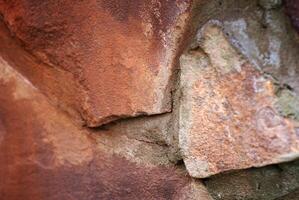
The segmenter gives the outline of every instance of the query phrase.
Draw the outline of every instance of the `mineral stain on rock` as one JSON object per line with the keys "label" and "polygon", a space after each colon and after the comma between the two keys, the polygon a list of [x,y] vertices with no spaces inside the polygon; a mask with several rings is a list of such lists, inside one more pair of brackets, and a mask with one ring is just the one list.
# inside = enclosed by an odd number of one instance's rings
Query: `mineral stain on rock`
{"label": "mineral stain on rock", "polygon": [[280,99],[276,97],[274,83],[269,79],[253,65],[248,62],[230,43],[226,37],[219,22],[212,21],[203,26],[198,35],[199,50],[191,50],[182,56],[180,60],[181,64],[180,86],[181,90],[179,126],[179,139],[185,164],[190,175],[197,178],[202,178],[228,170],[255,167],[271,164],[297,158],[299,155],[298,142],[292,120],[281,117],[274,104]]}

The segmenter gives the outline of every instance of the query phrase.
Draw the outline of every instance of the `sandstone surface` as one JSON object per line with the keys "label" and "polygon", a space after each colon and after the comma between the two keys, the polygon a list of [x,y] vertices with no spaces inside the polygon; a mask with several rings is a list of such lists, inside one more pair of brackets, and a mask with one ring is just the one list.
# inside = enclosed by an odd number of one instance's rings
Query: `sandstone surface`
{"label": "sandstone surface", "polygon": [[[0,198],[10,200],[28,199],[33,200],[47,199],[51,200],[76,199],[184,199],[188,196],[194,199],[211,200],[211,198],[200,181],[195,182],[189,178],[181,168],[164,162],[153,162],[149,159],[152,154],[163,158],[163,148],[157,144],[139,141],[131,137],[125,137],[121,129],[112,129],[108,134],[106,130],[91,130],[81,127],[49,102],[47,98],[25,78],[11,67],[4,59],[0,56],[0,120]],[[110,140],[100,139],[101,144],[97,144],[96,133],[99,137],[110,134]],[[113,137],[118,138],[115,142]],[[129,152],[140,152],[135,154]],[[122,148],[121,152],[117,149]]]}
{"label": "sandstone surface", "polygon": [[[171,79],[175,61],[183,41],[193,1],[155,1],[139,0],[129,1],[107,0],[90,0],[86,1],[58,0],[37,1],[27,0],[0,1],[0,11],[11,33],[38,59],[46,64],[43,71],[48,72],[50,67],[56,70],[55,78],[68,74],[73,80],[63,84],[55,85],[56,80],[51,80],[47,83],[37,82],[36,87],[45,87],[44,84],[52,84],[52,87],[44,91],[52,96],[53,87],[58,87],[61,91],[65,87],[71,89],[65,97],[60,99],[67,107],[61,106],[66,110],[74,110],[80,113],[87,125],[93,127],[108,123],[117,119],[122,118],[171,112]],[[77,88],[73,88],[74,82]]]}
{"label": "sandstone surface", "polygon": [[226,37],[220,25],[216,22],[212,22],[205,25],[198,33],[198,39],[199,47],[191,50],[180,58],[181,67],[180,86],[179,131],[179,145],[182,150],[185,164],[188,171],[192,177],[202,178],[228,170],[257,167],[296,159],[299,155],[298,122],[282,116],[285,109],[286,101],[281,102],[283,98],[292,99],[294,95],[291,91],[284,89],[292,98],[287,97],[283,94],[277,98],[277,87],[274,80],[258,70],[238,53]]}

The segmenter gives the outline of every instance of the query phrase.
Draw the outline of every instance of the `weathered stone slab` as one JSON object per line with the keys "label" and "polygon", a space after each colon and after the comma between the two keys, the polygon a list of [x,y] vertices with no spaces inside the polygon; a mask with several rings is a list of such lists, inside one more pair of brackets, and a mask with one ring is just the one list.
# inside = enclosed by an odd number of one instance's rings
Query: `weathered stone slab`
{"label": "weathered stone slab", "polygon": [[[299,156],[299,142],[296,122],[291,119],[282,117],[285,105],[280,103],[283,98],[277,96],[277,89],[272,79],[258,70],[238,53],[226,38],[220,25],[216,23],[209,23],[198,33],[199,45],[198,49],[193,49],[180,58],[181,69],[180,84],[181,89],[179,127],[179,143],[187,169],[191,176],[201,178],[225,171],[230,170],[262,166],[270,164],[292,160]],[[281,89],[288,92],[293,93],[285,89]]]}
{"label": "weathered stone slab", "polygon": [[[104,199],[189,199],[212,200],[201,182],[192,180],[186,176],[185,171],[163,161],[163,146],[134,139],[132,135],[126,138],[121,126],[116,125],[113,129],[105,130],[101,129],[92,131],[79,125],[49,102],[47,98],[24,77],[10,66],[0,55],[0,178],[0,198],[10,200],[28,199],[33,200],[55,200],[83,199],[85,200]],[[156,162],[153,162],[154,156],[158,157]],[[138,155],[142,153],[146,155]]]}
{"label": "weathered stone slab", "polygon": [[[136,0],[132,1],[102,0],[75,1],[69,0],[48,0],[43,2],[27,0],[0,1],[0,10],[10,30],[24,45],[34,55],[43,62],[57,69],[64,70],[56,75],[58,77],[66,71],[72,73],[78,86],[70,95],[76,95],[79,103],[75,109],[78,110],[88,125],[92,127],[101,125],[117,119],[142,115],[148,115],[171,112],[171,105],[170,80],[175,61],[179,48],[183,41],[183,34],[186,30],[186,24],[189,18],[192,0],[182,1],[159,1]],[[64,101],[66,106],[74,106],[67,102],[69,98],[65,97]],[[35,86],[40,87],[44,83],[40,82]]]}

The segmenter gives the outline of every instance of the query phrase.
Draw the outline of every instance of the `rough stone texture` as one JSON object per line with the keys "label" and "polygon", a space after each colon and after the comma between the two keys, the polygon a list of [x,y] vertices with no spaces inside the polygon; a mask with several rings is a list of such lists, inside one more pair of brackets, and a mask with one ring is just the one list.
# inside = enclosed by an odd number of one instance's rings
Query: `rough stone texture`
{"label": "rough stone texture", "polygon": [[[275,200],[288,194],[291,193],[291,194],[281,199],[288,200],[292,200],[286,197],[291,196],[291,195],[295,197],[297,193],[292,194],[293,190],[298,190],[299,186],[299,161],[288,163],[260,168],[250,169],[244,171],[232,172],[234,173],[216,175],[205,181],[205,185],[206,185],[210,193],[215,200]],[[297,200],[299,196],[293,199]]]}
{"label": "rough stone texture", "polygon": [[[70,199],[186,199],[185,195],[195,196],[199,199],[206,200],[211,199],[201,183],[192,181],[183,170],[168,163],[154,163],[150,160],[142,159],[144,155],[132,154],[131,157],[118,152],[118,145],[125,149],[126,144],[122,144],[124,133],[118,133],[119,129],[108,129],[90,130],[79,126],[70,118],[50,104],[46,97],[26,79],[9,65],[4,58],[0,57],[0,141],[0,178],[0,198],[10,200],[28,199],[32,200],[39,199],[59,200]],[[163,152],[158,144],[132,140],[129,148],[131,152],[140,151],[147,155]],[[96,137],[106,136],[109,130],[112,137],[121,138],[115,144],[106,141],[104,137],[100,140],[105,148],[97,143]],[[135,147],[133,142],[143,144]]]}
{"label": "rough stone texture", "polygon": [[47,96],[56,107],[65,111],[76,120],[79,125],[83,123],[79,113],[77,109],[80,101],[78,97],[80,86],[75,80],[73,75],[69,72],[54,68],[44,64],[35,58],[23,48],[11,37],[9,32],[4,23],[0,20],[0,54],[6,61],[10,65],[15,69],[28,78],[34,86],[38,86],[39,90]]}
{"label": "rough stone texture", "polygon": [[162,115],[152,116],[149,120],[147,116],[134,119],[129,119],[107,125],[98,129],[94,130],[90,130],[98,148],[112,155],[117,154],[134,162],[148,166],[165,165],[172,165],[171,161],[169,158],[171,152],[168,147],[168,144],[164,137],[167,132],[167,123],[169,119],[169,114]]}
{"label": "rough stone texture", "polygon": [[[253,0],[249,1],[245,0],[228,0],[224,1],[218,0],[212,0],[207,3],[197,8],[198,16],[197,15],[199,27],[201,27],[209,21],[214,20],[220,21],[223,25],[224,30],[233,46],[247,58],[250,63],[272,76],[282,85],[287,85],[294,90],[297,95],[299,95],[299,67],[299,57],[297,56],[299,53],[299,44],[298,35],[290,23],[290,21],[285,12],[285,8],[276,0]],[[259,5],[264,3],[264,6]]]}
{"label": "rough stone texture", "polygon": [[296,0],[285,0],[286,10],[288,15],[290,16],[292,23],[298,32],[299,32],[299,2]]}
{"label": "rough stone texture", "polygon": [[185,164],[190,176],[201,178],[224,171],[264,165],[292,160],[299,156],[299,141],[297,131],[298,124],[294,121],[280,116],[277,106],[278,98],[275,92],[275,85],[271,78],[259,71],[236,51],[227,39],[218,22],[211,22],[204,26],[198,34],[199,47],[191,50],[180,58],[181,68],[181,88],[179,126],[179,145],[182,150]]}
{"label": "rough stone texture", "polygon": [[282,197],[275,200],[297,200],[299,196],[299,190],[295,191],[283,197]]}
{"label": "rough stone texture", "polygon": [[[192,5],[193,0],[175,1],[155,1],[137,0],[133,1],[99,0],[77,1],[67,0],[48,0],[43,2],[28,0],[14,0],[10,1],[0,1],[0,12],[12,34],[22,42],[27,50],[48,66],[44,66],[44,71],[49,71],[45,68],[54,68],[57,77],[69,74],[78,85],[73,89],[73,82],[66,82],[62,85],[55,85],[62,89],[65,85],[71,89],[64,99],[51,93],[56,82],[55,80],[47,83],[37,82],[35,86],[45,88],[44,84],[52,84],[50,89],[42,91],[50,95],[54,95],[52,99],[57,98],[65,104],[65,110],[78,110],[89,127],[98,126],[120,118],[163,113],[171,111],[171,104],[170,81],[177,54],[181,46],[184,33]],[[30,74],[35,72],[26,72]]]}
{"label": "rough stone texture", "polygon": [[[251,200],[298,199],[298,161],[259,168],[243,169],[253,166],[260,166],[292,160],[298,156],[299,104],[299,56],[297,25],[297,1],[289,0],[150,0],[86,0],[82,1],[60,0],[0,0],[0,199],[50,199],[138,199]],[[181,58],[181,67],[176,63],[187,45],[191,46]],[[190,177],[205,177],[217,173],[221,173],[202,180]],[[199,28],[198,36],[193,37]],[[241,169],[235,172],[226,171]]]}
{"label": "rough stone texture", "polygon": [[261,9],[255,6],[250,6],[244,13],[233,19],[223,19],[224,29],[234,47],[235,47],[257,68],[270,75],[281,85],[286,85],[294,91],[299,96],[299,81],[298,77],[299,73],[299,59],[297,55],[299,54],[299,43],[297,34],[292,27],[280,4],[270,4],[273,8],[269,9],[265,8]]}
{"label": "rough stone texture", "polygon": [[281,6],[282,4],[282,0],[259,0],[259,5],[266,9],[271,10],[269,9],[274,9]]}

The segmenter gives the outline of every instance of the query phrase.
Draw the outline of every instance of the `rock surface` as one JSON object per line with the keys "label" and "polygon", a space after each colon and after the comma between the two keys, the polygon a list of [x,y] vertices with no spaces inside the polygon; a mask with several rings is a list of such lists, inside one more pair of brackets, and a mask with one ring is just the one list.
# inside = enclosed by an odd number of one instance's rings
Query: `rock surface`
{"label": "rock surface", "polygon": [[63,0],[0,0],[0,200],[54,199],[144,199],[205,200],[285,200],[298,199],[299,161],[280,164],[275,163],[293,160],[299,156],[299,38],[297,32],[297,1],[289,0],[147,0],[84,0],[79,1]]}
{"label": "rock surface", "polygon": [[[137,0],[133,1],[101,0],[76,1],[68,0],[48,0],[43,2],[28,0],[0,1],[0,10],[8,27],[13,35],[17,37],[32,54],[46,64],[44,71],[51,67],[57,70],[56,78],[69,72],[78,86],[61,100],[67,106],[77,105],[73,109],[78,110],[88,126],[93,127],[108,123],[116,119],[144,115],[160,114],[171,111],[171,77],[177,55],[183,41],[184,33],[187,29],[186,24],[189,18],[192,1],[155,1]],[[63,85],[72,88],[72,82],[57,86],[63,88]],[[69,100],[76,95],[76,101],[70,105]],[[44,87],[43,82],[38,82],[35,86]],[[48,88],[50,94],[53,89]],[[65,110],[72,109],[66,106]]]}
{"label": "rock surface", "polygon": [[299,2],[296,0],[285,0],[287,14],[289,15],[294,26],[299,33]]}
{"label": "rock surface", "polygon": [[[239,171],[228,174],[222,174],[212,177],[205,182],[205,184],[209,190],[210,194],[212,195],[215,200],[274,200],[279,199],[290,200],[293,198],[286,198],[291,196],[295,197],[296,193],[292,195],[293,190],[298,190],[299,186],[299,161],[288,163],[260,168],[256,168],[250,169],[243,171]],[[291,193],[288,197],[288,193]]]}
{"label": "rock surface", "polygon": [[[125,139],[124,133],[120,133],[120,129],[112,129],[108,134],[106,130],[91,130],[80,127],[66,115],[51,105],[46,97],[26,79],[12,68],[4,59],[0,56],[0,88],[1,92],[0,101],[0,178],[0,198],[10,200],[28,199],[32,200],[39,199],[59,200],[67,199],[185,199],[185,195],[194,196],[198,199],[207,200],[211,199],[201,182],[195,182],[185,175],[185,171],[168,163],[154,163],[149,159],[145,159],[143,154],[147,155],[156,154],[163,154],[163,147],[158,148],[159,144],[143,142],[130,137]],[[136,154],[125,155],[125,152],[140,152]],[[109,142],[102,135],[110,135]],[[101,137],[99,145],[95,138]],[[118,151],[119,144],[123,151]],[[112,139],[114,137],[119,139],[117,141]]]}
{"label": "rock surface", "polygon": [[181,57],[181,74],[180,79],[181,87],[179,126],[179,145],[182,150],[185,164],[190,175],[197,178],[202,178],[228,170],[256,167],[292,160],[299,157],[299,141],[297,132],[298,122],[280,116],[280,102],[275,93],[275,86],[273,80],[259,71],[236,51],[227,39],[220,25],[215,22],[211,22],[204,26],[198,34],[199,48],[190,51]]}
{"label": "rock surface", "polygon": [[289,193],[291,194],[286,195],[283,197],[276,199],[277,200],[297,200],[299,195],[299,190],[296,190],[296,191]]}

